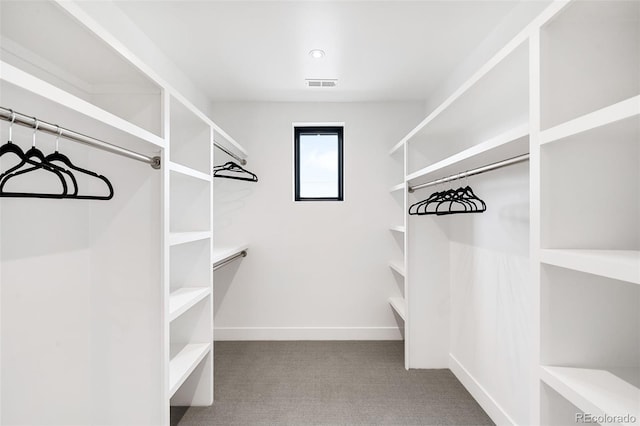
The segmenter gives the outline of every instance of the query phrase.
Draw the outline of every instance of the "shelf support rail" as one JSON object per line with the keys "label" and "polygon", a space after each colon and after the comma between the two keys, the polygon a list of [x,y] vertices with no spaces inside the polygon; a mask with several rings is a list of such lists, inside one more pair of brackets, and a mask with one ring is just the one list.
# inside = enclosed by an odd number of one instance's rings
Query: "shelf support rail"
{"label": "shelf support rail", "polygon": [[511,158],[473,169],[458,174],[452,175],[425,183],[407,187],[411,194],[416,190],[463,178],[480,174],[512,165],[528,161],[529,159],[529,153]]}
{"label": "shelf support rail", "polygon": [[214,140],[214,146],[233,158],[240,162],[240,164],[244,166],[245,165],[247,164],[247,160],[243,158],[240,157],[223,146]]}
{"label": "shelf support rail", "polygon": [[247,255],[247,250],[243,250],[243,251],[225,259],[218,262],[213,265],[213,271],[215,271],[223,267],[240,257],[246,257]]}
{"label": "shelf support rail", "polygon": [[59,126],[12,110],[4,107],[0,107],[0,119],[14,123],[23,126],[36,129],[43,132],[109,152],[149,164],[153,169],[161,169],[161,158],[158,156],[149,156],[132,151],[121,147]]}

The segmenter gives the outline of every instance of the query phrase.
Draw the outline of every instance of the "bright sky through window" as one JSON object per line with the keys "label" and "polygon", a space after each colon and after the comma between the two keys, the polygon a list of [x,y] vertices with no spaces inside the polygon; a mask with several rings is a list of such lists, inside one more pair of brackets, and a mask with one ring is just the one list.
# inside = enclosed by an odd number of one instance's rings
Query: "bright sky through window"
{"label": "bright sky through window", "polygon": [[339,194],[338,163],[338,137],[336,134],[324,135],[310,135],[301,134],[300,139],[300,197],[305,198],[337,198]]}

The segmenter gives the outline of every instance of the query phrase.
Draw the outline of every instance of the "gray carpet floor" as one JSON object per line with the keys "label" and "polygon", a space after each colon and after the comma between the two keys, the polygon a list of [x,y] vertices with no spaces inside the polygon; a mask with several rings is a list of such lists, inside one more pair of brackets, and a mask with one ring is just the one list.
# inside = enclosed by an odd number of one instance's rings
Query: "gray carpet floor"
{"label": "gray carpet floor", "polygon": [[403,343],[398,341],[289,341],[285,342],[215,342],[215,401],[213,407],[173,407],[171,411],[171,425],[454,425],[492,425],[491,420],[449,370],[405,370],[403,365]]}

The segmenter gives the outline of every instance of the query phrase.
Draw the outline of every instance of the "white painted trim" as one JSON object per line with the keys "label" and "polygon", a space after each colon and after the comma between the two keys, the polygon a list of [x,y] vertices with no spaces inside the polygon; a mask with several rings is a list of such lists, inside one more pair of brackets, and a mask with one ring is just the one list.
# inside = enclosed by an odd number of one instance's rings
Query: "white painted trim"
{"label": "white painted trim", "polygon": [[345,122],[292,122],[292,128],[299,127],[339,127],[339,126],[343,127],[345,126]]}
{"label": "white painted trim", "polygon": [[402,340],[402,334],[400,329],[396,327],[216,327],[214,330],[214,341],[232,341],[236,340],[240,341],[265,340],[281,341],[288,340]]}
{"label": "white painted trim", "polygon": [[494,422],[498,425],[517,425],[506,412],[486,390],[450,352],[449,357],[449,368],[472,396],[480,405]]}

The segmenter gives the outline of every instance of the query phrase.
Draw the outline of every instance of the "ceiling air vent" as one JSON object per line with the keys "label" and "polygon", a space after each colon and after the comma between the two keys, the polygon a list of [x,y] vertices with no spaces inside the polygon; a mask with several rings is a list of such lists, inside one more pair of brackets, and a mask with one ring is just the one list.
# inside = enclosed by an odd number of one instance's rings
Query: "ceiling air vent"
{"label": "ceiling air vent", "polygon": [[337,79],[307,79],[305,80],[307,88],[308,87],[317,88],[324,88],[335,87],[337,84]]}

